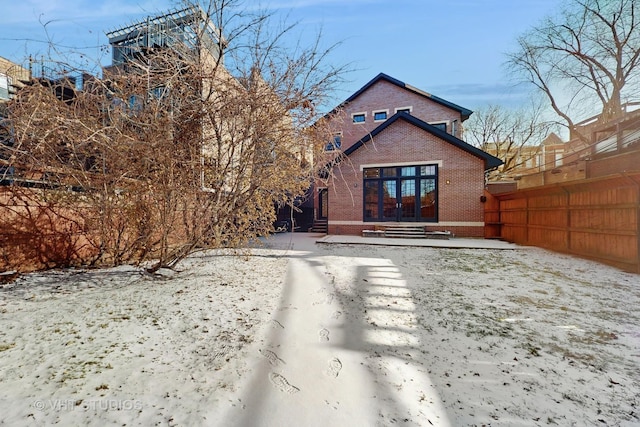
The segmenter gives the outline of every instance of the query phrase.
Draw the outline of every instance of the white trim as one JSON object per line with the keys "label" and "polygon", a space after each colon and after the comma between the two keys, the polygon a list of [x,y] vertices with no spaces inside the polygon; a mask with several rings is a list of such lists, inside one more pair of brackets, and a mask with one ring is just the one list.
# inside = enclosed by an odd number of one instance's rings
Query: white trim
{"label": "white trim", "polygon": [[412,113],[413,109],[413,107],[411,106],[404,106],[406,107],[401,107],[395,108],[394,113],[398,113],[399,110],[406,110],[408,109],[410,114]]}
{"label": "white trim", "polygon": [[363,115],[365,118],[364,123],[365,121],[366,123],[367,112],[365,111],[363,112],[359,112],[353,113],[351,114],[352,124],[356,124],[363,123],[363,122],[354,122],[354,117],[356,116]]}
{"label": "white trim", "polygon": [[[389,115],[389,110],[387,109],[382,109],[380,110],[373,110],[372,113],[372,117],[374,118],[374,122],[382,122],[387,120]],[[378,113],[385,113],[386,115],[386,117],[384,119],[380,119],[376,120],[374,116]]]}
{"label": "white trim", "polygon": [[482,222],[470,222],[458,221],[460,222],[452,221],[443,221],[445,222],[441,222],[437,223],[437,225],[442,226],[476,226],[480,227],[480,226],[484,227],[486,223]]}
{"label": "white trim", "polygon": [[391,167],[414,166],[421,166],[438,165],[439,168],[442,168],[443,160],[431,160],[433,161],[411,162],[387,163],[368,164],[364,164],[360,165],[360,171],[364,171],[364,168],[387,167]]}
{"label": "white trim", "polygon": [[397,222],[393,221],[387,222],[375,222],[353,221],[328,220],[328,225],[360,225],[375,226],[404,225],[429,226],[453,227],[457,226],[462,227],[462,226],[473,227],[485,227],[485,222],[466,222],[462,221],[458,222],[454,221],[432,222]]}

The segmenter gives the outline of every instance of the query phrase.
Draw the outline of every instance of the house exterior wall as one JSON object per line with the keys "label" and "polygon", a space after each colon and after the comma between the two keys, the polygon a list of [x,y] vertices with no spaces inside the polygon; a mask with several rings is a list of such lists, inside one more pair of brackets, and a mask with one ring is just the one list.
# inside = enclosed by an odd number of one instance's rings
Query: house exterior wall
{"label": "house exterior wall", "polygon": [[406,223],[413,225],[425,225],[428,231],[450,231],[458,236],[479,237],[484,236],[484,207],[480,198],[483,194],[484,186],[484,165],[483,160],[458,148],[428,132],[416,127],[405,121],[399,120],[354,152],[335,169],[333,181],[329,188],[329,234],[361,234],[362,230],[373,229],[377,226],[386,226],[399,223],[395,222],[363,222],[363,167],[438,164],[438,222],[418,222]]}
{"label": "house exterior wall", "polygon": [[[460,112],[449,108],[420,95],[401,88],[385,80],[380,80],[355,99],[350,102],[332,118],[332,129],[336,132],[342,132],[342,150],[346,149],[383,123],[385,121],[374,121],[373,111],[387,111],[387,117],[394,115],[397,109],[411,107],[411,115],[431,124],[447,122],[447,133],[452,133],[453,122],[457,120],[456,136],[461,137],[461,116]],[[352,123],[352,114],[365,113],[365,123]]]}

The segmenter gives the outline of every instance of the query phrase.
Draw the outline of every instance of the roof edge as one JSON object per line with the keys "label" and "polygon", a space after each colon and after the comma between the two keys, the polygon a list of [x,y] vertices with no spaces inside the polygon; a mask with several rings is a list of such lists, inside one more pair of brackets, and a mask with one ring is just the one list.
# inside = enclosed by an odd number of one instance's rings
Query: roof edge
{"label": "roof edge", "polygon": [[398,120],[404,120],[411,124],[420,128],[473,155],[483,160],[485,164],[485,171],[495,168],[505,163],[498,158],[477,148],[458,138],[405,112],[398,112],[389,118],[389,119],[352,145],[347,149],[343,151],[342,155],[346,157],[350,155]]}

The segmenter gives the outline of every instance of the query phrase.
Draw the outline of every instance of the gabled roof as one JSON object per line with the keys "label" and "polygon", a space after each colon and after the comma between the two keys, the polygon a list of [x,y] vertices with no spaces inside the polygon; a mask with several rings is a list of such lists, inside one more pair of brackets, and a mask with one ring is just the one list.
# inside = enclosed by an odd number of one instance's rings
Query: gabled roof
{"label": "gabled roof", "polygon": [[542,142],[543,145],[559,145],[564,143],[562,140],[555,132],[551,132]]}
{"label": "gabled roof", "polygon": [[428,132],[441,139],[483,160],[485,164],[485,170],[493,169],[503,164],[502,160],[471,145],[440,129],[404,112],[398,112],[391,117],[386,121],[364,137],[342,152],[343,156],[348,156],[357,150],[398,120],[403,120],[423,130]]}
{"label": "gabled roof", "polygon": [[383,73],[380,73],[370,81],[344,101],[337,107],[332,110],[328,115],[355,99],[368,89],[379,81],[383,80],[404,89],[442,105],[453,110],[460,112],[462,120],[463,121],[469,118],[473,111],[467,109],[421,90]]}

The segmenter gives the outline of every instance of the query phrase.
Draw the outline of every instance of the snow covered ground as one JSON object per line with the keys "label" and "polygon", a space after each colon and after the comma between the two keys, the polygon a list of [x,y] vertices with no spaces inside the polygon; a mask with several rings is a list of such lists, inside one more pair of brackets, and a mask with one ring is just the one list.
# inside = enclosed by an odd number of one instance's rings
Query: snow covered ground
{"label": "snow covered ground", "polygon": [[342,244],[314,244],[314,235],[285,233],[276,236],[246,257],[215,250],[186,259],[178,272],[164,271],[154,278],[133,267],[80,271],[55,271],[25,275],[0,287],[0,425],[31,425],[310,426],[537,426],[541,425],[610,426],[640,425],[640,277],[588,261],[533,248],[497,249],[419,248]]}

